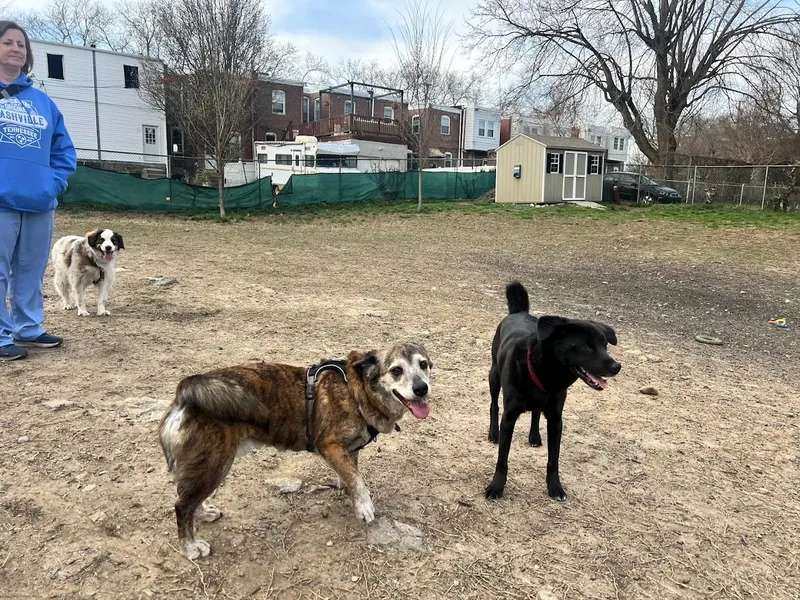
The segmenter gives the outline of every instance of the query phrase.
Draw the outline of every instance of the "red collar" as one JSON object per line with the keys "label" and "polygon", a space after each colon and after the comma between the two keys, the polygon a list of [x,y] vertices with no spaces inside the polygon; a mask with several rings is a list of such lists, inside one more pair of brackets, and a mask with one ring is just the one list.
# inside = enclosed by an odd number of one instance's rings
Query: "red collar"
{"label": "red collar", "polygon": [[531,352],[529,346],[527,353],[527,363],[528,371],[535,385],[543,392],[545,392],[544,386],[542,384],[535,372],[531,360]]}

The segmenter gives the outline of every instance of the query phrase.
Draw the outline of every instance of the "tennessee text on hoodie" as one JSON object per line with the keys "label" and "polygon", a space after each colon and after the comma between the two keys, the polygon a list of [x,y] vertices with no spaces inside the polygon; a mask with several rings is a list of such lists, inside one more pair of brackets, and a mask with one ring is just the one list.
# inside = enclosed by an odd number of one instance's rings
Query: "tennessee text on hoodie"
{"label": "tennessee text on hoodie", "polygon": [[[24,88],[11,98],[0,97],[0,211],[13,210],[27,212],[42,212],[54,209],[57,205],[57,197],[67,189],[67,178],[76,170],[76,151],[65,127],[62,114],[46,93],[32,87],[32,80],[23,74],[13,83]],[[0,90],[8,86],[0,82]]]}

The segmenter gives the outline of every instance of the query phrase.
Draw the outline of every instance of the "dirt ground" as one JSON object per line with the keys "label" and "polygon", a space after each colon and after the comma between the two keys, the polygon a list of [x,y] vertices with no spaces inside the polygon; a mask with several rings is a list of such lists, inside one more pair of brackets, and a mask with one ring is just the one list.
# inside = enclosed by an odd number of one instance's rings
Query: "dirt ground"
{"label": "dirt ground", "polygon": [[[720,229],[663,221],[565,217],[524,220],[501,215],[434,214],[323,220],[253,218],[233,225],[176,218],[60,213],[56,235],[109,226],[123,233],[127,247],[109,305],[113,316],[84,318],[59,310],[49,273],[46,285],[47,328],[67,338],[64,348],[34,351],[28,360],[0,365],[0,598],[194,599],[449,598],[800,598],[800,344],[800,236],[796,230]],[[401,432],[381,437],[362,452],[360,464],[380,516],[421,529],[425,550],[369,544],[345,496],[325,486],[336,478],[316,456],[262,450],[239,459],[214,501],[226,514],[214,524],[198,524],[199,535],[212,545],[212,555],[193,564],[178,553],[173,504],[176,495],[156,439],[156,426],[181,376],[257,358],[303,365],[399,340],[424,342],[435,362],[431,416],[425,421],[403,418]],[[528,418],[518,422],[505,497],[492,503],[482,498],[496,461],[496,447],[487,441],[489,349],[495,326],[505,313],[504,284],[513,277],[527,284],[535,312],[604,320],[616,328],[620,344],[612,350],[624,368],[601,394],[577,382],[567,399],[560,475],[570,500],[562,504],[548,498],[545,484],[546,449],[527,446]],[[693,339],[700,332],[721,337],[724,346],[702,345]],[[174,288],[155,288],[147,277],[177,277]],[[300,491],[281,494],[275,482],[302,480]],[[789,317],[786,331],[767,324],[770,318]],[[657,387],[658,397],[638,393],[641,386]]]}

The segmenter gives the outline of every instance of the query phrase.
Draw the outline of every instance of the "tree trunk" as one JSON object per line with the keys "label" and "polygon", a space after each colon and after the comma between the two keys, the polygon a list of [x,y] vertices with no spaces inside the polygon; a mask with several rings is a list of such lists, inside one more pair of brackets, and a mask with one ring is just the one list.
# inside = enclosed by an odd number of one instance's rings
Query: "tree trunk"
{"label": "tree trunk", "polygon": [[224,163],[221,172],[219,167],[220,161],[218,161],[217,171],[218,183],[218,204],[221,218],[225,218],[226,214],[225,206],[224,193]]}
{"label": "tree trunk", "polygon": [[422,175],[423,161],[422,129],[423,125],[421,117],[420,120],[420,132],[418,136],[418,144],[417,142],[418,150],[418,211],[421,211],[422,208],[423,194]]}
{"label": "tree trunk", "polygon": [[422,192],[423,188],[422,183],[422,161],[418,159],[418,210],[421,211],[422,207],[422,197],[423,199]]}

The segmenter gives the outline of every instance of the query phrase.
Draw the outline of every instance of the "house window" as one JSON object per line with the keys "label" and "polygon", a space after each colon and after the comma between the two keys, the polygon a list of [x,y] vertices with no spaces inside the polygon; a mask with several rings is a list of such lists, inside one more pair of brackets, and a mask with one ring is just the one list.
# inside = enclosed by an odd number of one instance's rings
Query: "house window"
{"label": "house window", "polygon": [[273,142],[277,141],[277,136],[275,133],[269,132],[265,134],[265,141],[269,142]]}
{"label": "house window", "polygon": [[595,175],[600,173],[600,156],[596,155],[591,155],[589,158],[589,174],[595,174]]}
{"label": "house window", "polygon": [[485,137],[486,135],[486,121],[484,120],[479,120],[478,131],[478,136],[481,137]]}
{"label": "house window", "polygon": [[393,120],[394,118],[394,110],[393,108],[389,106],[385,106],[383,110],[383,113],[384,119],[389,120]]}
{"label": "house window", "polygon": [[320,98],[316,98],[314,101],[314,120],[320,120],[321,118],[321,102]]}
{"label": "house window", "polygon": [[488,121],[487,126],[487,137],[492,138],[494,138],[494,121]]}
{"label": "house window", "polygon": [[420,119],[419,115],[414,115],[412,118],[412,134],[419,134],[420,132]]}
{"label": "house window", "polygon": [[450,116],[441,116],[441,135],[450,135]]}
{"label": "house window", "polygon": [[549,161],[547,173],[558,173],[560,168],[560,154],[556,153],[551,153],[553,154],[549,154]]}
{"label": "house window", "polygon": [[63,55],[51,54],[47,53],[48,74],[48,78],[55,79],[64,80]]}
{"label": "house window", "polygon": [[275,163],[278,165],[292,165],[292,154],[276,154]]}
{"label": "house window", "polygon": [[447,151],[444,155],[444,167],[452,167],[452,153],[448,152]]}
{"label": "house window", "polygon": [[309,122],[310,112],[310,101],[308,96],[303,96],[302,101],[302,122]]}
{"label": "house window", "polygon": [[272,90],[272,114],[285,114],[285,92],[281,90]]}
{"label": "house window", "polygon": [[618,137],[614,137],[613,148],[615,150],[624,151],[624,149],[625,139],[623,138]]}
{"label": "house window", "polygon": [[599,145],[603,145],[603,140],[602,136],[596,136],[595,139],[595,143]]}
{"label": "house window", "polygon": [[184,154],[184,137],[181,129],[176,128],[172,128],[171,133],[171,145],[173,154]]}
{"label": "house window", "polygon": [[139,70],[138,66],[123,65],[125,88],[132,89],[130,88],[137,89],[140,87],[139,82]]}
{"label": "house window", "polygon": [[144,141],[145,145],[149,146],[153,146],[157,144],[156,135],[156,128],[149,126],[144,126]]}
{"label": "house window", "polygon": [[354,114],[353,107],[353,102],[348,100],[344,102],[344,114],[346,115],[350,115]]}

